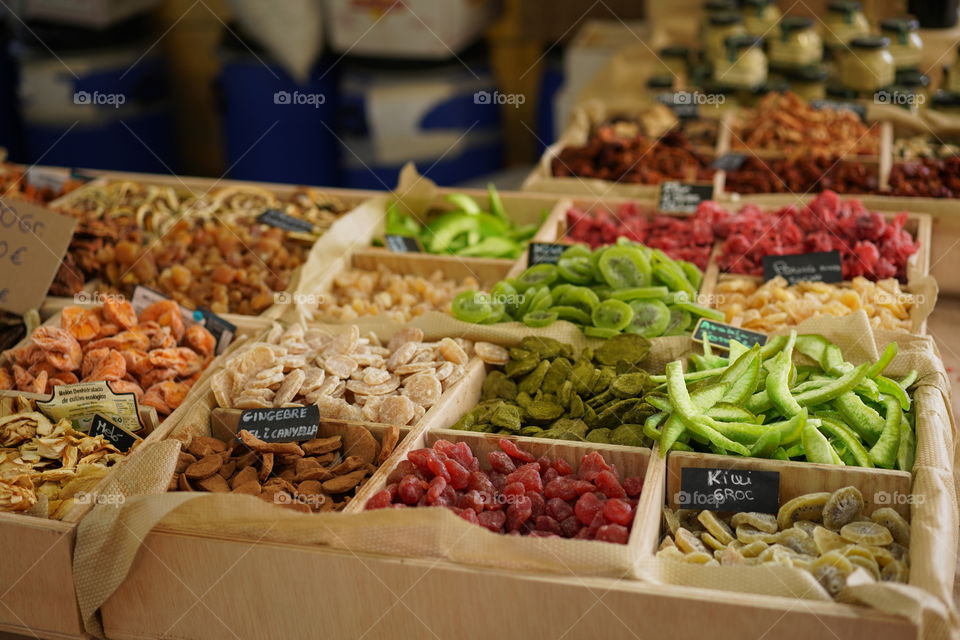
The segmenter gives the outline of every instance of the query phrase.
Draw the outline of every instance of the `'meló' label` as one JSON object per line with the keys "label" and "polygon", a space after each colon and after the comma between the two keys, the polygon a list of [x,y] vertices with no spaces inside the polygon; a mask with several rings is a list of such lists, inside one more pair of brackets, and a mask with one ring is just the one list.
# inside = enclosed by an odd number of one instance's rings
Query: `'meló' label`
{"label": "'mel\u00f3' label", "polygon": [[779,508],[779,493],[780,473],[771,471],[685,467],[681,471],[681,483],[676,502],[682,508],[701,510],[776,513]]}
{"label": "'mel\u00f3' label", "polygon": [[267,409],[253,409],[245,410],[241,413],[238,428],[249,432],[256,437],[267,442],[293,442],[309,440],[315,438],[319,425],[319,408],[315,405],[300,407],[290,407]]}

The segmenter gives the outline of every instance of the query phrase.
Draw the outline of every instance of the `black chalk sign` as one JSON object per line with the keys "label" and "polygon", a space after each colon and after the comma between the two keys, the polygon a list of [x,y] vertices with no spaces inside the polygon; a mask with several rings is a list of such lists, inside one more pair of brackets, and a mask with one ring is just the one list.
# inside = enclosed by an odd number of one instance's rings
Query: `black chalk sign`
{"label": "black chalk sign", "polygon": [[726,153],[716,158],[711,165],[711,168],[724,171],[735,171],[740,169],[747,158],[746,154],[738,153]]}
{"label": "black chalk sign", "polygon": [[839,251],[835,251],[785,255],[769,255],[763,257],[764,280],[769,280],[778,276],[784,277],[791,286],[801,281],[835,283],[843,280],[841,259]]}
{"label": "black chalk sign", "polygon": [[393,252],[408,253],[418,253],[422,252],[422,248],[417,238],[412,236],[396,235],[388,233],[385,237],[385,243],[388,249]]}
{"label": "black chalk sign", "polygon": [[860,119],[865,122],[867,109],[865,104],[854,102],[838,101],[826,99],[818,99],[810,101],[810,105],[815,109],[820,110],[846,110],[857,114]]}
{"label": "black chalk sign", "polygon": [[694,119],[699,117],[699,105],[697,101],[697,97],[692,92],[678,91],[680,92],[662,94],[657,97],[657,101],[671,109],[677,118]]}
{"label": "black chalk sign", "polygon": [[99,435],[103,435],[107,441],[121,451],[128,451],[141,438],[123,429],[117,425],[109,421],[99,414],[95,414],[93,418],[89,432],[90,437]]}
{"label": "black chalk sign", "polygon": [[320,421],[319,409],[315,404],[310,406],[244,410],[240,416],[238,430],[246,430],[256,437],[266,442],[297,442],[313,439],[316,435]]}
{"label": "black chalk sign", "polygon": [[563,252],[571,246],[566,244],[546,243],[537,243],[531,242],[528,246],[528,267],[540,264],[556,264]]}
{"label": "black chalk sign", "polygon": [[215,352],[218,356],[228,347],[236,335],[237,329],[236,325],[224,319],[207,308],[202,307],[197,310],[204,322],[204,326],[214,337],[216,347]]}
{"label": "black chalk sign", "polygon": [[778,513],[779,505],[780,473],[771,471],[685,467],[681,471],[680,492],[675,498],[679,507],[688,509],[736,512]]}
{"label": "black chalk sign", "polygon": [[713,198],[714,188],[712,184],[690,183],[667,181],[660,184],[658,200],[658,208],[661,212],[694,213],[701,202],[708,201]]}
{"label": "black chalk sign", "polygon": [[281,211],[274,209],[268,209],[262,213],[256,218],[257,222],[292,232],[309,233],[314,233],[314,225],[308,221],[286,214]]}
{"label": "black chalk sign", "polygon": [[736,341],[748,347],[767,344],[768,335],[729,325],[705,318],[701,318],[696,325],[693,335],[693,340],[702,343],[709,341],[711,346],[729,350],[730,341]]}

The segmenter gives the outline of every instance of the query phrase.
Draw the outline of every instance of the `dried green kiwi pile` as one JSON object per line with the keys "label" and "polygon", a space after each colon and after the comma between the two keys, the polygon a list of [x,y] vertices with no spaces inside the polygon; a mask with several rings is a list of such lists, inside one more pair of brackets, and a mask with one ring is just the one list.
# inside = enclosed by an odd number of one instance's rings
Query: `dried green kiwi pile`
{"label": "dried green kiwi pile", "polygon": [[681,335],[690,331],[700,316],[723,322],[724,314],[694,303],[703,275],[693,263],[669,258],[664,252],[621,239],[617,244],[592,251],[585,245],[572,245],[562,253],[556,264],[538,264],[530,267],[517,276],[497,283],[489,293],[471,290],[461,293],[452,301],[451,312],[457,318],[467,322],[483,324],[520,321],[531,327],[545,327],[558,320],[566,320],[578,326],[587,336],[605,338],[627,333],[650,337]]}
{"label": "dried green kiwi pile", "polygon": [[831,596],[838,595],[855,569],[863,569],[877,581],[908,582],[910,530],[908,522],[894,509],[887,507],[875,509],[867,517],[863,496],[856,487],[848,486],[831,493],[823,492],[799,496],[783,504],[776,515],[752,512],[719,515],[713,511],[677,510],[664,509],[664,522],[670,533],[663,538],[657,557],[704,565],[778,565],[808,570]]}
{"label": "dried green kiwi pile", "polygon": [[573,347],[549,338],[527,336],[509,351],[510,362],[488,374],[483,386],[481,402],[452,425],[451,429],[636,446],[643,445],[642,424],[655,410],[642,400],[644,392],[652,386],[649,374],[639,366],[649,353],[650,341],[636,334],[620,334],[605,342],[597,350],[584,349],[575,358]]}

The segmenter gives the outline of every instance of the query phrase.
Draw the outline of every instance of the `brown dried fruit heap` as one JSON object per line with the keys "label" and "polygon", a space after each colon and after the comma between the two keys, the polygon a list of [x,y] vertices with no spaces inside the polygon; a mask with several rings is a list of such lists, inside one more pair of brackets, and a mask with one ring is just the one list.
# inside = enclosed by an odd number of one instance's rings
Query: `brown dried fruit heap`
{"label": "brown dried fruit heap", "polygon": [[361,426],[348,426],[345,434],[317,438],[301,443],[275,443],[262,441],[245,430],[239,431],[238,438],[228,443],[209,437],[193,437],[183,448],[169,486],[170,491],[201,491],[252,495],[273,503],[306,513],[341,510],[348,504],[381,463],[388,458],[399,439],[399,428],[394,426],[385,431],[382,444],[378,443],[369,430]]}
{"label": "brown dried fruit heap", "polygon": [[53,425],[45,415],[36,411],[34,403],[20,396],[0,398],[0,511],[27,512],[32,515],[60,519],[75,505],[77,494],[93,492],[110,468],[126,455],[112,445],[101,435],[93,437],[73,429],[69,420],[64,419]]}

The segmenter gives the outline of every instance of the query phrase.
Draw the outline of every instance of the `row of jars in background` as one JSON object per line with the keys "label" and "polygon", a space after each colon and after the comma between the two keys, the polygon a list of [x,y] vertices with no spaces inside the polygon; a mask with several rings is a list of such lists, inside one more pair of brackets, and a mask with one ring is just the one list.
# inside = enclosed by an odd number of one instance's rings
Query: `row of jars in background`
{"label": "row of jars in background", "polygon": [[[881,90],[899,96],[926,94],[930,79],[919,70],[923,45],[916,20],[909,17],[884,19],[879,24],[880,35],[872,35],[860,2],[844,1],[829,2],[827,13],[817,26],[811,17],[783,16],[772,0],[741,0],[739,9],[732,0],[708,0],[705,4],[705,21],[701,32],[703,49],[696,57],[687,47],[666,47],[659,53],[668,74],[651,80],[652,89],[663,87],[669,82],[674,88],[699,87],[710,91],[752,96],[772,90],[790,89],[809,99],[836,98],[848,99],[867,98]],[[926,100],[901,100],[905,106],[917,106]]]}

